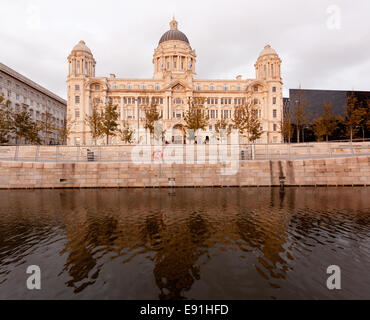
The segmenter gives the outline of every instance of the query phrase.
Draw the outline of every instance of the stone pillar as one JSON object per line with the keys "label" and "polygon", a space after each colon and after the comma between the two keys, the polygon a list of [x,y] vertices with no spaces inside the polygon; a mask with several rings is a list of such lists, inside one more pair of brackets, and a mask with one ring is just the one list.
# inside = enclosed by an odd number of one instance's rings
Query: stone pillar
{"label": "stone pillar", "polygon": [[137,123],[137,135],[136,133],[137,139],[137,143],[139,143],[139,131],[140,125],[139,120],[140,122],[139,115],[138,98],[139,97],[135,97],[135,115]]}
{"label": "stone pillar", "polygon": [[169,111],[170,113],[169,118],[171,121],[173,117],[172,102],[172,96],[169,96]]}

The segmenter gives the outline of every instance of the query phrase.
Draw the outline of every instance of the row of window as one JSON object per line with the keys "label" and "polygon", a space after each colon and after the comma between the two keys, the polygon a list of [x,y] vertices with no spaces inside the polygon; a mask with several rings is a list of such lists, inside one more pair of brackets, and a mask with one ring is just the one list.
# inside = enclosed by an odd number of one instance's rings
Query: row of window
{"label": "row of window", "polygon": [[[41,108],[43,111],[46,110],[46,106],[37,102],[34,101],[26,97],[22,96],[17,93],[16,95],[15,93],[15,101],[22,103],[31,107]],[[55,115],[63,117],[65,113],[57,109],[50,107],[47,108],[48,112],[55,114]],[[9,100],[12,98],[12,94],[11,90],[7,90],[6,97],[10,99]],[[0,89],[0,95],[2,91],[2,90],[1,86]]]}
{"label": "row of window", "polygon": [[[133,97],[123,97],[123,102],[126,106],[126,104],[136,104],[136,99],[139,105],[147,104],[148,106],[149,102],[149,97],[141,97],[137,98]],[[209,105],[217,105],[220,99],[216,98],[207,98],[205,102]],[[232,105],[232,98],[221,98],[220,101],[221,105]],[[152,103],[163,105],[164,99],[160,97],[152,97]],[[245,102],[245,98],[234,98],[234,105],[243,105]],[[174,104],[184,104],[184,100],[180,99],[181,98],[177,98],[173,100]],[[80,104],[80,96],[76,95],[75,98],[75,104]],[[276,105],[277,101],[277,97],[272,97],[272,105]],[[257,98],[253,100],[253,104],[256,105],[260,104],[259,98],[258,100]],[[94,98],[94,103],[99,103],[101,102],[100,98]],[[197,100],[195,101],[201,103],[201,101]]]}
{"label": "row of window", "polygon": [[[202,86],[201,85],[197,85],[193,88],[195,88],[195,90],[200,91],[202,90]],[[212,83],[209,87],[210,90],[213,91],[215,90],[215,85],[213,84]],[[229,90],[229,86],[228,85],[224,85],[223,88],[224,91],[228,91]],[[254,86],[253,89],[254,92],[258,92],[259,91],[259,87],[258,86]],[[242,91],[242,89],[241,85],[237,85],[236,90],[238,91]],[[277,92],[277,88],[276,87],[272,87],[272,92],[276,93]]]}
{"label": "row of window", "polygon": [[6,84],[4,79],[0,75],[0,88],[1,90],[1,85],[6,85],[7,87],[7,96],[11,98],[12,90],[10,89],[15,89],[16,97],[20,98],[20,94],[22,91],[22,96],[26,99],[43,101],[47,104],[50,105],[57,106],[55,102],[51,102],[51,100],[46,100],[45,96],[40,95],[39,93],[35,93],[32,91],[25,88],[21,88],[20,84],[14,83],[16,85],[14,86],[12,81],[7,79]]}
{"label": "row of window", "polygon": [[[231,119],[232,117],[232,110],[220,110],[221,114],[221,117],[225,119]],[[218,119],[218,114],[219,116],[218,110],[207,110],[207,114],[209,118],[214,119]],[[184,112],[180,110],[177,110],[173,112],[173,117],[176,118],[183,118],[184,116]],[[129,119],[133,117],[132,113],[134,111],[131,109],[125,109],[125,110]],[[79,108],[75,108],[75,117],[76,119],[80,118],[80,110]],[[257,117],[261,118],[262,116],[261,110],[259,109],[260,110],[255,110],[256,114]],[[276,119],[277,117],[277,109],[273,109],[273,118]],[[143,114],[143,109],[139,111]],[[162,115],[162,110],[160,110],[160,114]],[[122,110],[119,110],[119,115],[121,111]],[[275,128],[274,131],[276,131]]]}
{"label": "row of window", "polygon": [[[97,84],[93,84],[91,87],[92,90],[96,90],[97,91],[101,90],[101,86]],[[140,84],[139,87],[140,90],[145,90],[147,89],[147,85],[145,84]],[[129,90],[133,89],[133,88],[132,84],[128,83],[127,85],[126,83],[125,89]],[[202,90],[202,86],[200,85],[195,85],[194,88],[195,90],[200,91]],[[155,84],[154,89],[158,91],[158,90],[162,90],[160,84]],[[216,86],[212,83],[209,87],[210,90],[214,91]],[[224,84],[223,88],[224,92],[229,90],[229,86]],[[118,89],[118,87],[116,83],[115,82],[112,86],[113,89]],[[75,88],[76,92],[80,90],[80,86],[76,84]],[[236,89],[238,91],[242,91],[242,86],[238,85]],[[259,90],[258,86],[253,87],[254,92],[258,92]],[[272,87],[272,92],[277,92],[277,88],[276,87]]]}

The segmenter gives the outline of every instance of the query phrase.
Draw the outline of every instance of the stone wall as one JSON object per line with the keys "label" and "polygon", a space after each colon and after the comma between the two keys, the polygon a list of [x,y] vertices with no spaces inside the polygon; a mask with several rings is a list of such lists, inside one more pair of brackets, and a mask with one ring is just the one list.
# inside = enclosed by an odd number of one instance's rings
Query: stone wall
{"label": "stone wall", "polygon": [[[370,156],[360,156],[356,157],[285,161],[243,161],[227,164],[223,163],[211,164],[163,164],[157,163],[136,165],[128,162],[86,163],[25,162],[7,161],[0,161],[0,188],[79,188],[102,187],[169,187],[173,182],[178,187],[209,187],[232,186],[280,186],[279,177],[284,176],[286,179],[285,186],[315,186],[370,185]],[[229,165],[234,165],[234,170],[227,170]]]}

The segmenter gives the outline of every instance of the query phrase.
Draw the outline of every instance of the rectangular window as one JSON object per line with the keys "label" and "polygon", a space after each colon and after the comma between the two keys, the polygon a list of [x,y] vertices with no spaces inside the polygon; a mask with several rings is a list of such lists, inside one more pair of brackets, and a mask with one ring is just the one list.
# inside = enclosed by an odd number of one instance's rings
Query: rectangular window
{"label": "rectangular window", "polygon": [[78,104],[80,103],[80,96],[75,96],[75,103]]}
{"label": "rectangular window", "polygon": [[273,131],[277,131],[277,125],[275,124],[273,124]]}
{"label": "rectangular window", "polygon": [[75,90],[78,91],[80,90],[80,86],[79,85],[75,85]]}
{"label": "rectangular window", "polygon": [[275,105],[277,101],[275,96],[274,98],[273,96],[273,104]]}
{"label": "rectangular window", "polygon": [[276,92],[276,87],[273,87],[272,90],[272,92]]}
{"label": "rectangular window", "polygon": [[80,116],[80,109],[76,108],[75,111],[75,117],[77,120]]}
{"label": "rectangular window", "polygon": [[275,109],[273,109],[273,118],[277,118],[277,110]]}

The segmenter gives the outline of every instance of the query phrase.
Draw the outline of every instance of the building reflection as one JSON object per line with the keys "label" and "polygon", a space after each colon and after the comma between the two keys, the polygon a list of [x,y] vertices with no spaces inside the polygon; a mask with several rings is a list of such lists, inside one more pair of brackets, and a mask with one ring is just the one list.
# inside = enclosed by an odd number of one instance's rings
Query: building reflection
{"label": "building reflection", "polygon": [[277,188],[231,189],[178,189],[170,196],[166,190],[155,189],[151,190],[47,190],[35,192],[21,191],[17,194],[6,191],[0,193],[0,274],[6,276],[5,259],[16,262],[29,252],[35,240],[43,241],[51,236],[56,226],[64,232],[64,248],[58,253],[66,257],[64,266],[58,275],[68,275],[68,280],[65,284],[79,294],[97,282],[106,263],[113,260],[127,265],[139,256],[151,263],[150,271],[157,289],[159,299],[185,299],[196,282],[202,280],[202,270],[215,256],[234,249],[234,255],[243,266],[242,257],[249,257],[249,268],[254,268],[263,279],[273,288],[278,288],[281,282],[293,268],[294,250],[297,246],[312,245],[321,240],[318,235],[324,226],[334,240],[336,236],[368,237],[365,226],[370,224],[369,220],[365,215],[363,208],[370,208],[369,189],[303,189],[287,188],[283,193]]}

